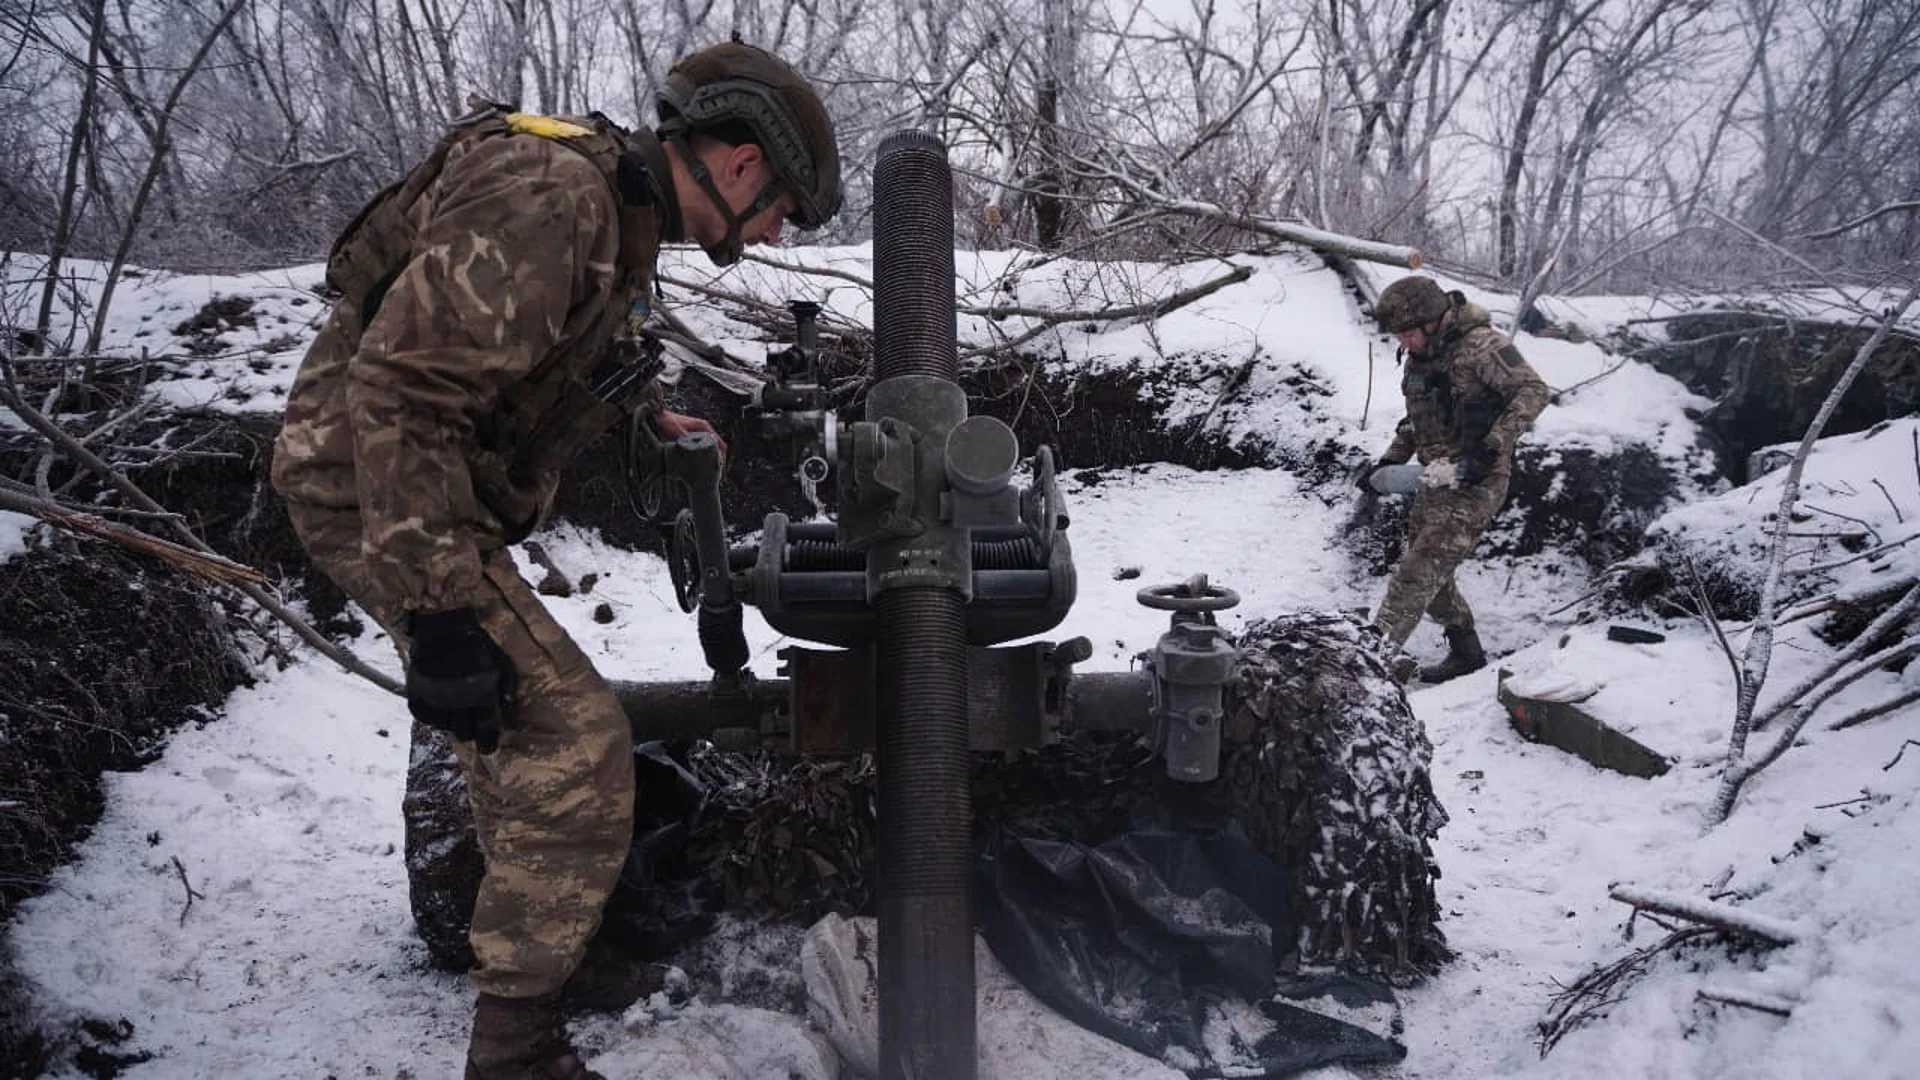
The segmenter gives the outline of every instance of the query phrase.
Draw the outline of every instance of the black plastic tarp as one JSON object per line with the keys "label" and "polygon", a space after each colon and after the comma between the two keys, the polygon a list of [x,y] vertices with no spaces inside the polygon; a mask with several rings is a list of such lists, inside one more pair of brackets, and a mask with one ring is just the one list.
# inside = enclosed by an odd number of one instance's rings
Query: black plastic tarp
{"label": "black plastic tarp", "polygon": [[[1284,880],[1279,866],[1252,848],[1236,825],[1189,829],[1156,824],[1138,827],[1097,846],[1022,837],[1001,829],[984,836],[978,866],[976,905],[985,938],[1003,965],[1033,993],[1073,1022],[1196,1076],[1284,1076],[1331,1064],[1356,1065],[1400,1061],[1405,1047],[1365,1028],[1278,1000],[1273,941],[1290,942],[1292,924],[1283,908]],[[1349,979],[1342,984],[1350,1001],[1354,988],[1378,1001],[1392,999],[1387,989]]]}
{"label": "black plastic tarp", "polygon": [[601,933],[607,940],[634,955],[651,959],[667,956],[674,948],[710,931],[714,921],[712,906],[689,882],[692,876],[685,862],[690,824],[706,796],[706,786],[662,742],[650,741],[635,745],[637,797],[633,842],[606,909]]}
{"label": "black plastic tarp", "polygon": [[[1199,1077],[1282,1077],[1329,1064],[1359,1065],[1399,1061],[1406,1050],[1387,1035],[1288,1002],[1297,1001],[1373,1021],[1395,1010],[1389,988],[1349,975],[1278,979],[1274,942],[1292,943],[1295,923],[1284,908],[1287,881],[1281,868],[1251,845],[1232,819],[1200,812],[1168,810],[1096,846],[1023,835],[996,827],[982,835],[976,866],[976,909],[982,933],[1005,968],[1040,999],[1079,1025]],[[640,794],[632,851],[609,906],[603,931],[620,946],[650,958],[663,956],[709,929],[720,901],[696,885],[687,847],[693,821],[709,795],[707,785],[666,747],[648,742],[635,748]]]}

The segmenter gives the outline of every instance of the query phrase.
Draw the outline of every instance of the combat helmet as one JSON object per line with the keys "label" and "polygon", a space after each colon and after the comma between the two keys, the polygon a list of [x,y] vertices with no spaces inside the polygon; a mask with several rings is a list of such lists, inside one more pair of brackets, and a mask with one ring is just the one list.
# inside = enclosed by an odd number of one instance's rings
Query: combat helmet
{"label": "combat helmet", "polygon": [[[790,190],[797,205],[788,218],[800,229],[819,228],[835,215],[841,206],[841,168],[833,123],[824,105],[808,81],[791,64],[764,50],[738,42],[725,42],[688,55],[674,65],[657,96],[661,138],[678,143],[697,180],[730,223],[724,250],[708,252],[723,264],[738,258],[741,246],[739,227]],[[737,216],[721,197],[708,172],[684,143],[687,135],[743,129],[752,133],[753,141],[762,148],[780,181],[767,186],[753,205]]]}
{"label": "combat helmet", "polygon": [[1375,318],[1382,332],[1395,333],[1424,327],[1445,315],[1453,305],[1452,297],[1430,277],[1416,275],[1402,278],[1389,285],[1381,294],[1374,306]]}

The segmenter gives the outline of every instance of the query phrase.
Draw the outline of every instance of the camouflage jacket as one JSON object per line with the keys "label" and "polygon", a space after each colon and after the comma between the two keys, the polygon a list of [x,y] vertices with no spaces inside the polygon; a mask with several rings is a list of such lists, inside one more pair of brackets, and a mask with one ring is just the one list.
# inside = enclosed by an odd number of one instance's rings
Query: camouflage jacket
{"label": "camouflage jacket", "polygon": [[[292,504],[358,514],[368,580],[395,610],[443,610],[471,604],[487,553],[524,537],[546,513],[566,457],[605,430],[622,412],[588,390],[590,376],[633,344],[622,331],[644,314],[665,213],[676,213],[666,161],[650,132],[631,137],[596,119],[590,135],[572,139],[516,132],[498,111],[480,122],[456,126],[423,164],[368,205],[335,245],[328,280],[344,292],[306,355],[291,390],[272,468],[273,486]],[[636,151],[649,168],[616,176],[617,158]]]}
{"label": "camouflage jacket", "polygon": [[1510,476],[1514,446],[1549,401],[1549,390],[1507,337],[1491,328],[1489,312],[1476,304],[1455,308],[1454,323],[1446,329],[1433,350],[1408,355],[1401,384],[1408,410],[1381,462],[1402,463],[1417,455],[1422,462],[1450,459],[1477,462],[1487,475]]}

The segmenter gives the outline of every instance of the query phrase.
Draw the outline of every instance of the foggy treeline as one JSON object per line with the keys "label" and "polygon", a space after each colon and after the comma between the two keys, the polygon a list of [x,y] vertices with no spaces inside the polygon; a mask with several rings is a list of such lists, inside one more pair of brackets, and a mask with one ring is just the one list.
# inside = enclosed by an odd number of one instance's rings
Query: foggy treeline
{"label": "foggy treeline", "polygon": [[732,35],[783,54],[816,80],[839,124],[849,177],[848,213],[804,242],[858,242],[870,226],[872,151],[887,133],[910,126],[935,131],[953,150],[960,245],[1158,259],[1265,244],[1260,222],[1289,222],[1421,248],[1437,266],[1492,283],[1560,292],[1631,291],[1760,280],[1789,251],[1809,273],[1870,281],[1915,259],[1920,236],[1920,0],[925,0],[0,0],[0,248],[209,271],[314,261],[368,194],[399,176],[474,93],[543,113],[601,111],[622,124],[651,123],[653,94],[675,56]]}

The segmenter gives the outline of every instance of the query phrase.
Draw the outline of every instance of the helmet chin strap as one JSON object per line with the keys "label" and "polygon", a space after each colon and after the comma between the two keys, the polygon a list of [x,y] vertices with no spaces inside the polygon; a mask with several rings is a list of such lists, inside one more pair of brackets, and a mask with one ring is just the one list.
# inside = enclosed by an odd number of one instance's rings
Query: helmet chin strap
{"label": "helmet chin strap", "polygon": [[778,180],[770,180],[744,212],[736,213],[723,196],[707,166],[693,151],[682,134],[677,132],[669,136],[668,141],[678,152],[694,178],[727,225],[726,236],[716,244],[702,244],[703,249],[717,266],[726,267],[738,261],[744,250],[744,241],[741,235],[742,226],[779,200],[782,187]]}

